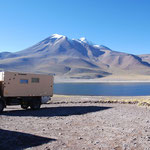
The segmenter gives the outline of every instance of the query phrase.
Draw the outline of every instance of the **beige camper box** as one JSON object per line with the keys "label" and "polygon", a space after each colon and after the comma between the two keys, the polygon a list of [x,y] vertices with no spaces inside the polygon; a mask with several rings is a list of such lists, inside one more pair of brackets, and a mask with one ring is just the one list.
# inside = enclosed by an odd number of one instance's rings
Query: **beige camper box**
{"label": "beige camper box", "polygon": [[53,95],[53,76],[49,75],[37,74],[23,73],[13,72],[9,72],[5,71],[7,72],[0,72],[0,94],[1,98],[0,103],[0,112],[2,108],[1,109],[2,102],[6,107],[6,105],[15,104],[21,104],[21,107],[25,109],[27,109],[29,106],[34,109],[39,108],[40,104],[44,101],[46,101],[52,97]]}

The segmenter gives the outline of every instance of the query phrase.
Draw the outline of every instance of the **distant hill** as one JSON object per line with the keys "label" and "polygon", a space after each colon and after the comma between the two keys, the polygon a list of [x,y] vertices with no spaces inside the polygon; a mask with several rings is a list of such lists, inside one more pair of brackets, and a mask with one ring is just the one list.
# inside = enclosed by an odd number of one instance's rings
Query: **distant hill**
{"label": "distant hill", "polygon": [[70,39],[63,35],[53,34],[53,35],[36,44],[24,50],[15,53],[11,53],[7,52],[0,53],[0,68],[5,70],[16,71],[30,72],[43,73],[47,73],[57,75],[55,76],[63,78],[82,79],[91,79],[107,77],[114,76],[127,76],[131,75],[134,79],[134,75],[142,76],[145,75],[150,76],[150,55],[141,55],[139,56],[120,52],[114,51],[107,47],[102,45],[95,45],[88,41],[84,38],[76,39]]}

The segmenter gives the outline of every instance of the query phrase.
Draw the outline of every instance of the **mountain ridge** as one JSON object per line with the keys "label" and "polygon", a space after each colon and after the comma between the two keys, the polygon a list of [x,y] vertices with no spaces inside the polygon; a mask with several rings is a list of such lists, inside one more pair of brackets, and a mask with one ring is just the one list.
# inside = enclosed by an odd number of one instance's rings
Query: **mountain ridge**
{"label": "mountain ridge", "polygon": [[57,34],[54,34],[49,37],[45,39],[30,47],[15,53],[6,52],[0,53],[0,66],[1,70],[20,71],[24,72],[47,73],[53,74],[60,77],[78,79],[87,79],[104,78],[108,76],[115,75],[145,75],[150,76],[150,55],[137,55],[129,54],[121,52],[114,51],[107,47],[102,45],[97,45],[93,44],[84,38],[76,39],[70,39],[66,36]]}

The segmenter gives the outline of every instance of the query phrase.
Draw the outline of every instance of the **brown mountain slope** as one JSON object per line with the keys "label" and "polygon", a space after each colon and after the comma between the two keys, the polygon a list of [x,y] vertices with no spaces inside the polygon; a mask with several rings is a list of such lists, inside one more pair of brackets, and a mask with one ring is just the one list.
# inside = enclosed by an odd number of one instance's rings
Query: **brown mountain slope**
{"label": "brown mountain slope", "polygon": [[0,68],[2,69],[16,71],[30,72],[49,73],[54,74],[57,76],[71,78],[81,78],[86,79],[107,77],[117,75],[150,75],[150,65],[148,61],[144,57],[118,52],[112,50],[104,46],[93,45],[86,40],[82,38],[77,40],[73,39],[69,39],[65,36],[55,34],[51,36],[33,46],[19,52],[15,53],[6,53],[0,54]]}
{"label": "brown mountain slope", "polygon": [[139,55],[140,58],[144,61],[149,63],[150,65],[150,54],[145,54],[143,55]]}

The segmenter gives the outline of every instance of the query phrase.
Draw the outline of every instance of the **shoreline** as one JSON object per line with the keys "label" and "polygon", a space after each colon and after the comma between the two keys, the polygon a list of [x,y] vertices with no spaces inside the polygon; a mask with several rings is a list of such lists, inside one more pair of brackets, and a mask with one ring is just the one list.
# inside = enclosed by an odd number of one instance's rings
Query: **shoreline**
{"label": "shoreline", "polygon": [[54,83],[57,83],[55,84],[60,83],[150,83],[150,81],[54,81]]}
{"label": "shoreline", "polygon": [[109,76],[100,78],[86,78],[88,79],[84,78],[86,79],[82,78],[73,78],[61,76],[55,76],[54,78],[54,82],[57,83],[146,83],[144,82],[148,83],[146,82],[150,83],[150,76],[146,75],[113,75]]}
{"label": "shoreline", "polygon": [[[150,109],[150,95],[148,96],[92,96],[70,95],[64,95],[54,94],[53,98],[52,97],[52,101],[48,102],[50,103],[54,103],[52,104],[58,103],[57,100],[58,99],[60,104],[65,103],[108,103],[108,104],[112,103],[113,105],[113,103],[117,104],[115,103],[122,104],[135,104],[139,106],[149,107]],[[54,98],[55,100],[54,102],[53,100]],[[72,100],[73,98],[73,102]]]}
{"label": "shoreline", "polygon": [[70,79],[63,79],[59,80],[54,78],[54,83],[150,83],[150,80],[104,80],[90,79],[85,80],[83,79],[78,79],[74,80]]}

